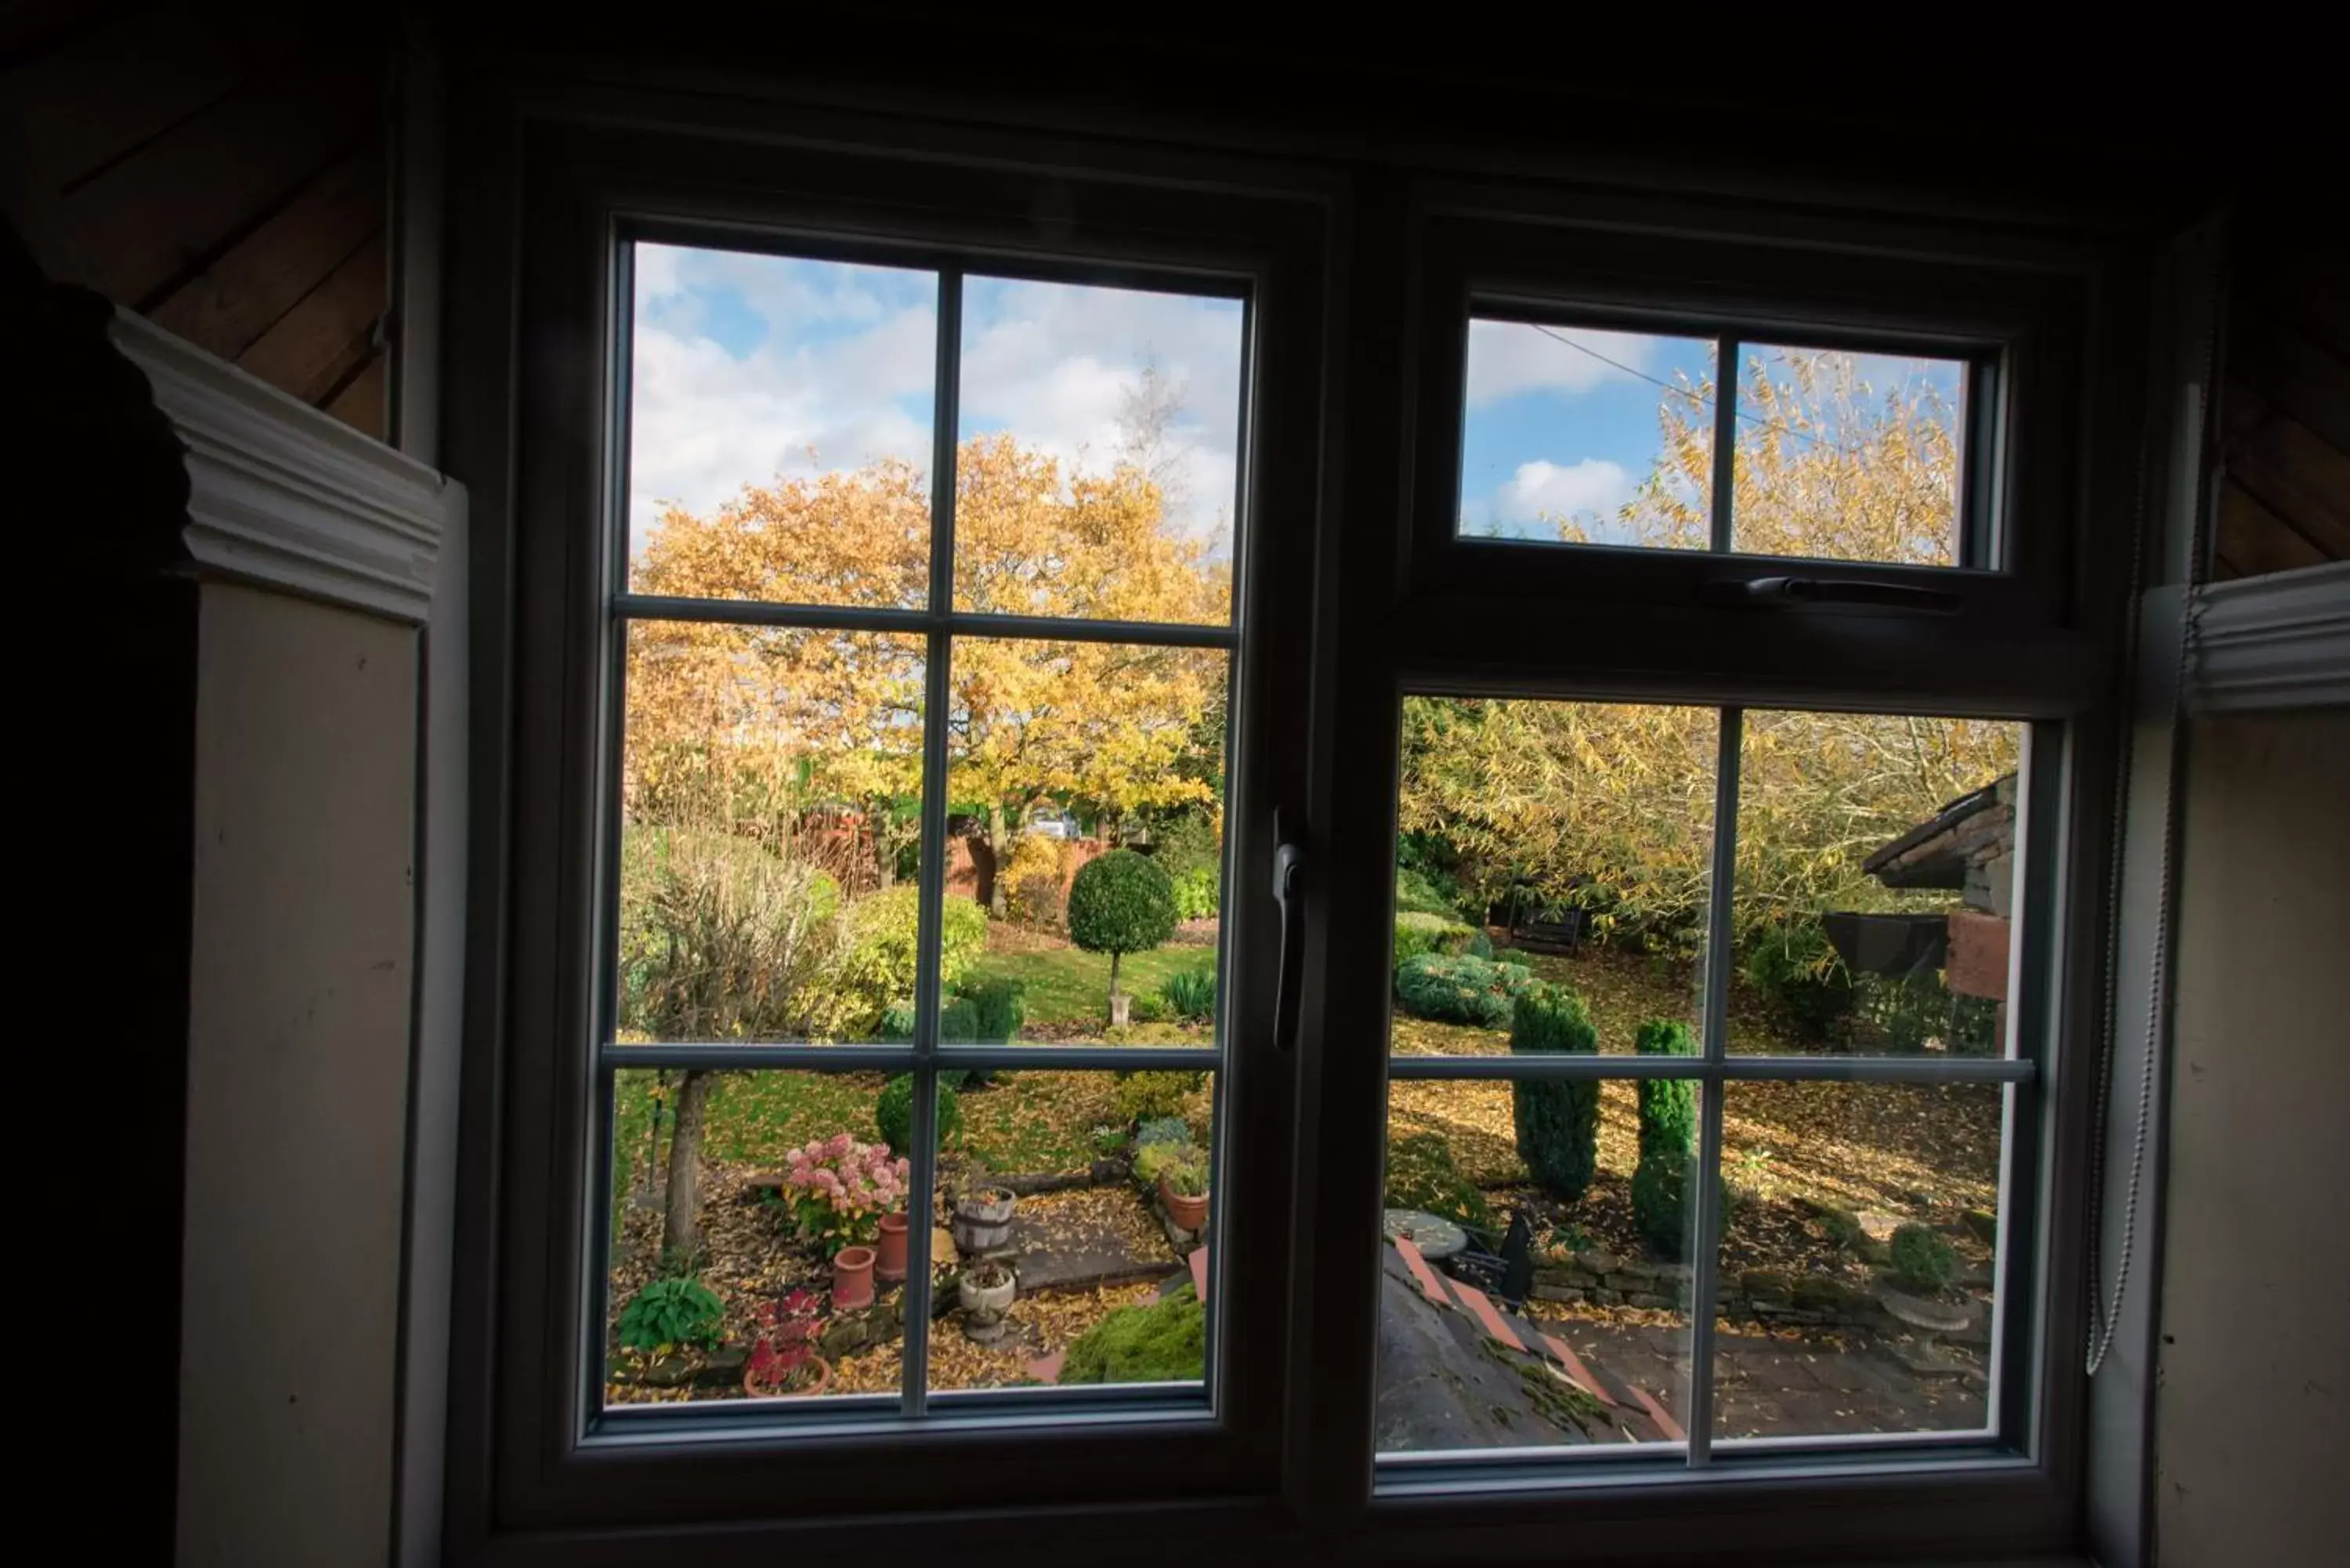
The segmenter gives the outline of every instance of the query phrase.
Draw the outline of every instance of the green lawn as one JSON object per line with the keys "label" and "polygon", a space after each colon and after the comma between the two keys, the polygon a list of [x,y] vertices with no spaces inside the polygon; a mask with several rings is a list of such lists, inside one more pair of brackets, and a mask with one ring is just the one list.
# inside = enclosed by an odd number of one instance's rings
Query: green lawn
{"label": "green lawn", "polygon": [[[1070,947],[1036,950],[992,950],[982,955],[972,970],[972,980],[1006,978],[1020,981],[1025,989],[1026,1015],[1032,1028],[1062,1034],[1072,1027],[1098,1027],[1107,1023],[1108,958]],[[1213,949],[1194,946],[1170,946],[1125,957],[1120,963],[1120,985],[1130,996],[1152,996],[1169,977],[1180,971],[1212,969]]]}

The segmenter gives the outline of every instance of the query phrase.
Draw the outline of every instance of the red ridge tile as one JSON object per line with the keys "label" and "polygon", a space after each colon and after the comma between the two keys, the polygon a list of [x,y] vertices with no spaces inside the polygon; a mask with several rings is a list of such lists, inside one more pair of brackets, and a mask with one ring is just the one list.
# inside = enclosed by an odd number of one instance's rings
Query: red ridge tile
{"label": "red ridge tile", "polygon": [[1669,1440],[1678,1442],[1686,1441],[1686,1433],[1653,1396],[1638,1385],[1627,1385],[1659,1429]]}
{"label": "red ridge tile", "polygon": [[1481,1290],[1456,1280],[1452,1284],[1453,1291],[1479,1321],[1490,1337],[1508,1347],[1523,1353],[1526,1347]]}
{"label": "red ridge tile", "polygon": [[1441,1307],[1451,1307],[1453,1303],[1445,1293],[1442,1283],[1427,1263],[1416,1244],[1409,1237],[1396,1237],[1394,1245],[1429,1300]]}

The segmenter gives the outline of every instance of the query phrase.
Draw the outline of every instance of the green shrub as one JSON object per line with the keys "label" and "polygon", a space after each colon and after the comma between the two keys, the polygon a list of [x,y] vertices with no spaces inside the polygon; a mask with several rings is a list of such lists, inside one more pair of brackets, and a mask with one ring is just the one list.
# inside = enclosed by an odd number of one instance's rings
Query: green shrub
{"label": "green shrub", "polygon": [[[1680,1260],[1688,1255],[1688,1205],[1692,1187],[1694,1160],[1690,1151],[1663,1143],[1642,1149],[1631,1185],[1631,1199],[1635,1226],[1657,1257]],[[1718,1180],[1715,1211],[1716,1242],[1726,1230],[1730,1203],[1728,1185]]]}
{"label": "green shrub", "polygon": [[[889,1078],[877,1098],[875,1112],[877,1130],[893,1153],[905,1158],[911,1147],[913,1107],[913,1081],[910,1075],[901,1075]],[[960,1132],[962,1126],[959,1094],[943,1077],[938,1085],[936,1141],[942,1144]]]}
{"label": "green shrub", "polygon": [[1025,1024],[1024,984],[1014,978],[993,978],[965,984],[962,993],[973,1011],[972,1025],[965,1037],[974,1043],[1004,1044],[1016,1038]]}
{"label": "green shrub", "polygon": [[1130,997],[1128,1017],[1131,1023],[1145,1024],[1173,1023],[1176,1016],[1160,993],[1153,992]]}
{"label": "green shrub", "polygon": [[[899,885],[872,894],[848,907],[847,948],[829,981],[847,1015],[846,1027],[851,1034],[870,1039],[889,1005],[916,991],[918,888]],[[984,950],[987,919],[986,909],[968,899],[948,897],[942,905],[941,976],[949,989],[958,982]]]}
{"label": "green shrub", "polygon": [[1168,873],[1149,857],[1131,850],[1112,850],[1087,862],[1076,875],[1067,901],[1066,917],[1071,940],[1080,950],[1110,954],[1109,995],[1118,996],[1118,962],[1125,954],[1152,950],[1171,937],[1177,920],[1173,890]]}
{"label": "green shrub", "polygon": [[1513,965],[1531,970],[1535,956],[1526,950],[1507,946],[1495,948],[1491,956],[1495,962]]}
{"label": "green shrub", "polygon": [[1911,1222],[1898,1227],[1890,1239],[1890,1262],[1897,1282],[1906,1288],[1924,1293],[1937,1293],[1950,1287],[1959,1271],[1959,1257],[1951,1242],[1937,1230],[1922,1223]]}
{"label": "green shrub", "polygon": [[1213,865],[1193,867],[1173,874],[1170,878],[1179,920],[1201,919],[1216,916],[1220,909],[1220,868]]}
{"label": "green shrub", "polygon": [[1388,1140],[1385,1177],[1385,1206],[1420,1210],[1457,1221],[1471,1230],[1490,1234],[1495,1229],[1490,1206],[1483,1193],[1461,1172],[1448,1144],[1439,1133],[1423,1131]]}
{"label": "green shrub", "polygon": [[618,1324],[618,1336],[621,1345],[650,1354],[672,1346],[695,1345],[714,1348],[723,1337],[723,1306],[717,1295],[697,1279],[681,1277],[653,1280],[641,1288],[624,1308]]}
{"label": "green shrub", "polygon": [[1181,1143],[1159,1142],[1142,1147],[1135,1158],[1134,1174],[1144,1182],[1155,1182],[1162,1173],[1170,1175],[1170,1184],[1175,1182],[1174,1172],[1180,1168],[1194,1167],[1204,1168],[1204,1155],[1187,1140]]}
{"label": "green shrub", "polygon": [[[965,998],[951,997],[941,1002],[938,1039],[943,1044],[967,1044],[975,1041],[978,1015],[974,1005]],[[915,1008],[910,1001],[899,1001],[886,1010],[874,1037],[879,1044],[900,1044],[912,1041]]]}
{"label": "green shrub", "polygon": [[[1596,1171],[1601,1086],[1596,1080],[1519,1080],[1512,1085],[1517,1149],[1537,1184],[1571,1202],[1586,1192]],[[1535,982],[1516,998],[1512,1017],[1510,1048],[1513,1054],[1597,1053],[1597,1033],[1579,996],[1565,987]]]}
{"label": "green shrub", "polygon": [[1488,934],[1481,929],[1471,928],[1466,949],[1467,955],[1491,961],[1494,956],[1494,947]]}
{"label": "green shrub", "polygon": [[1186,1146],[1191,1142],[1192,1129],[1185,1119],[1175,1115],[1146,1118],[1141,1121],[1136,1130],[1133,1142],[1138,1150],[1168,1144]]}
{"label": "green shrub", "polygon": [[[1643,1079],[1637,1089],[1639,1148],[1645,1151],[1653,1146],[1687,1152],[1692,1146],[1697,1129],[1696,1085],[1689,1080]],[[1687,1024],[1673,1021],[1652,1021],[1643,1023],[1636,1033],[1635,1050],[1638,1054],[1690,1056],[1697,1054],[1697,1045]]]}
{"label": "green shrub", "polygon": [[1204,1375],[1205,1312],[1188,1282],[1154,1303],[1114,1309],[1070,1345],[1057,1380],[1063,1385],[1168,1382],[1197,1379]]}
{"label": "green shrub", "polygon": [[1205,1071],[1139,1071],[1118,1074],[1113,1101],[1120,1121],[1136,1125],[1162,1118],[1180,1117],[1186,1100],[1205,1084]]}
{"label": "green shrub", "polygon": [[1201,970],[1176,971],[1162,982],[1159,994],[1171,1016],[1185,1019],[1208,1019],[1212,1017],[1215,1007],[1217,983],[1215,969],[1211,966]]}
{"label": "green shrub", "polygon": [[1855,994],[1853,976],[1816,920],[1796,920],[1771,929],[1752,940],[1742,965],[1748,982],[1772,1001],[1784,1014],[1814,1038],[1825,1036],[1833,1024],[1851,1011]]}
{"label": "green shrub", "polygon": [[1457,899],[1422,868],[1399,867],[1396,881],[1396,908],[1399,912],[1420,912],[1459,921],[1462,911]]}
{"label": "green shrub", "polygon": [[1393,957],[1399,965],[1411,958],[1430,953],[1458,956],[1471,951],[1473,939],[1480,935],[1471,926],[1451,916],[1408,910],[1396,916]]}
{"label": "green shrub", "polygon": [[1471,957],[1424,953],[1401,963],[1395,973],[1396,995],[1408,1011],[1419,1017],[1494,1029],[1508,1023],[1514,996],[1534,983],[1529,970]]}

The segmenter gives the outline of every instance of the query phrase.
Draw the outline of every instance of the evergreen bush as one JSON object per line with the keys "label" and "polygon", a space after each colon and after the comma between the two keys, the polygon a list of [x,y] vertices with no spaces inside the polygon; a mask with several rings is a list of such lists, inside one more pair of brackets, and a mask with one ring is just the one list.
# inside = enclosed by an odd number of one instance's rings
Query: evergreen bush
{"label": "evergreen bush", "polygon": [[[1596,1168],[1600,1085],[1596,1080],[1519,1080],[1512,1085],[1517,1149],[1537,1183],[1547,1190],[1571,1202],[1588,1189]],[[1598,1034],[1579,996],[1565,987],[1534,981],[1516,998],[1512,1015],[1510,1048],[1513,1054],[1596,1054]]]}

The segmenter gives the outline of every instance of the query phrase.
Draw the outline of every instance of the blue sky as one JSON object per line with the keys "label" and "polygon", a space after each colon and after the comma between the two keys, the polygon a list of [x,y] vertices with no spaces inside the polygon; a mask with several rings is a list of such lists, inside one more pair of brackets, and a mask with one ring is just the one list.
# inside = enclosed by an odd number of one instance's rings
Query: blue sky
{"label": "blue sky", "polygon": [[[633,545],[640,545],[666,501],[709,510],[748,483],[855,469],[889,456],[930,469],[938,285],[929,273],[642,244],[637,246],[629,508]],[[1170,526],[1209,536],[1229,527],[1235,498],[1243,310],[1237,302],[1148,292],[972,277],[965,285],[961,435],[1004,431],[1081,470],[1105,469],[1118,456],[1125,400],[1149,366],[1183,396],[1167,443]]]}
{"label": "blue sky", "polygon": [[[1555,518],[1575,520],[1597,541],[1622,536],[1614,524],[1619,509],[1655,466],[1660,445],[1659,408],[1672,387],[1711,379],[1713,351],[1711,340],[1481,319],[1471,323],[1460,505],[1461,532],[1483,536],[1555,539]],[[1878,389],[1920,379],[1935,385],[1956,405],[1960,369],[1955,362],[1857,356],[1860,374]],[[1742,352],[1747,361],[1780,351],[1750,344]],[[1698,411],[1710,421],[1711,403]]]}

